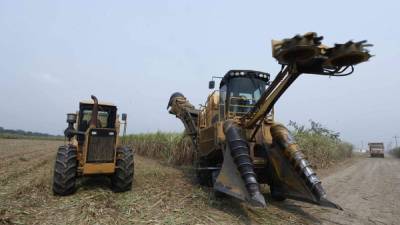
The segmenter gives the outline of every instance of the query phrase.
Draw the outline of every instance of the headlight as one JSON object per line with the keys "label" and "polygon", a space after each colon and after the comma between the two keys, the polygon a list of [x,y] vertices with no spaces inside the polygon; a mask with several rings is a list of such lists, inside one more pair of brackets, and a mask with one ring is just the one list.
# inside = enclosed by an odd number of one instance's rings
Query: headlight
{"label": "headlight", "polygon": [[67,116],[67,122],[70,123],[75,123],[77,118],[77,115],[74,113],[68,113]]}

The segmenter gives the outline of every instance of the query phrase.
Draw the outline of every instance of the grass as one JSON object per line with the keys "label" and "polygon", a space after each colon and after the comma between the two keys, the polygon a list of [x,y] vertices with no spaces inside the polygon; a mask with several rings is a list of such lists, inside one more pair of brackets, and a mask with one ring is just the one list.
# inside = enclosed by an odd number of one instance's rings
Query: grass
{"label": "grass", "polygon": [[[135,174],[132,192],[114,193],[110,190],[110,180],[104,176],[91,176],[79,178],[77,183],[78,191],[72,195],[61,197],[53,195],[51,190],[55,153],[55,149],[64,142],[37,140],[9,139],[0,139],[0,159],[7,158],[7,165],[0,164],[0,188],[0,224],[75,224],[79,225],[92,224],[113,224],[118,225],[129,224],[254,224],[255,220],[259,224],[300,224],[301,218],[296,218],[291,214],[271,205],[266,209],[252,209],[237,200],[228,198],[216,199],[211,190],[194,184],[193,177],[182,170],[150,158],[137,155],[135,159]],[[19,156],[24,156],[26,160],[20,161]]]}
{"label": "grass", "polygon": [[341,161],[352,156],[353,146],[349,143],[344,142],[340,140],[335,140],[330,138],[323,135],[318,134],[310,132],[300,132],[298,133],[294,132],[294,135],[299,145],[303,152],[314,167],[319,168],[326,168],[330,166],[336,162]]}
{"label": "grass", "polygon": [[396,147],[398,148],[395,148],[391,150],[390,149],[390,153],[396,157],[400,158],[400,147]]}
{"label": "grass", "polygon": [[[75,224],[79,225],[90,224],[113,224],[117,225],[128,224],[231,224],[310,224],[315,222],[309,214],[301,208],[297,211],[297,206],[292,203],[274,203],[267,194],[267,201],[271,202],[267,208],[254,208],[233,198],[215,198],[211,188],[196,185],[194,181],[195,177],[189,168],[166,165],[165,161],[169,158],[172,164],[173,153],[158,155],[162,160],[155,160],[137,155],[135,157],[135,177],[132,191],[121,193],[113,193],[110,189],[110,180],[103,176],[91,176],[78,179],[77,192],[70,196],[61,197],[53,196],[51,189],[55,156],[57,146],[62,145],[63,141],[30,140],[16,139],[0,139],[0,159],[3,163],[0,168],[0,224]],[[141,135],[142,138],[158,138],[159,144],[171,142],[170,151],[180,150],[172,145],[184,145],[185,141],[183,135],[179,134],[158,133],[151,135]],[[263,193],[267,193],[267,187],[262,185]],[[148,153],[156,154],[157,151],[144,151]],[[160,148],[158,154],[167,150]],[[140,141],[139,136],[135,135],[136,141]]]}
{"label": "grass", "polygon": [[180,165],[189,164],[193,161],[194,155],[190,138],[181,133],[177,133],[155,132],[157,133],[137,134],[133,135],[129,135],[124,139],[128,144],[128,145],[132,146],[136,153],[140,154],[140,155],[157,159],[160,159],[174,165]]}
{"label": "grass", "polygon": [[[346,142],[342,141],[339,137],[339,133],[326,129],[320,124],[310,120],[310,128],[307,128],[303,125],[299,125],[293,122],[289,124],[293,134],[303,152],[310,161],[313,166],[317,168],[326,168],[338,161],[351,157],[353,146]],[[177,133],[155,132],[157,133],[152,133],[128,135],[124,140],[129,145],[133,147],[138,154],[144,156],[162,160],[170,164],[177,165],[191,165],[195,156],[192,146],[190,138],[185,136],[183,133]]]}
{"label": "grass", "polygon": [[352,157],[353,145],[340,139],[340,134],[337,132],[328,129],[321,125],[321,124],[314,121],[310,120],[310,126],[299,125],[292,121],[289,124],[291,131],[295,138],[300,148],[314,167],[319,168],[326,168],[339,161]]}

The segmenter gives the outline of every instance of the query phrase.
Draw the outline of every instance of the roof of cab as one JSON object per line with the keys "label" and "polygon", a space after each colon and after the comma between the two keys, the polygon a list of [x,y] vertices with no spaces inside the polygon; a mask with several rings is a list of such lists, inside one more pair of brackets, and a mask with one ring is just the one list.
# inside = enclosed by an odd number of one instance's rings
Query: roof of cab
{"label": "roof of cab", "polygon": [[225,84],[227,83],[229,79],[239,77],[249,77],[249,76],[264,80],[267,82],[271,81],[270,80],[270,74],[265,72],[253,70],[244,70],[232,69],[234,70],[229,70],[223,77],[220,83],[220,88]]}
{"label": "roof of cab", "polygon": [[[108,106],[112,106],[116,107],[113,103],[109,102],[108,102],[99,101],[98,103],[99,105]],[[94,101],[92,100],[84,100],[80,101],[80,104],[94,104]]]}

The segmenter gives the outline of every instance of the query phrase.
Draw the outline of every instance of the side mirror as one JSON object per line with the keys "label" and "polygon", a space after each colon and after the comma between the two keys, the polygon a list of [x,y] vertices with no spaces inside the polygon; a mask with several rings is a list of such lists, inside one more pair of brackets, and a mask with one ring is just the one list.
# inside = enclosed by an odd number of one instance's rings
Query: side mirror
{"label": "side mirror", "polygon": [[122,121],[126,121],[127,119],[127,114],[126,113],[122,113],[122,119],[121,117]]}
{"label": "side mirror", "polygon": [[214,89],[215,87],[215,82],[216,81],[212,80],[210,81],[209,82],[209,89]]}

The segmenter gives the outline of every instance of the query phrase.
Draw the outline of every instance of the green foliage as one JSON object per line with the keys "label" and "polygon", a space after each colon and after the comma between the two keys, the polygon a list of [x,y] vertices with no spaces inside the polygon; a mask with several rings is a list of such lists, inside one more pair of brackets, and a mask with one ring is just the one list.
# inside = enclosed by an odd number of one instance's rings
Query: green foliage
{"label": "green foliage", "polygon": [[191,143],[191,140],[182,133],[175,133],[157,132],[155,133],[137,134],[125,136],[124,141],[134,149],[136,153],[145,156],[153,158],[161,159],[169,163],[177,165],[191,164],[193,160],[194,154]]}
{"label": "green foliage", "polygon": [[329,166],[335,162],[351,157],[353,148],[352,144],[342,141],[339,133],[328,129],[321,125],[320,123],[310,120],[310,127],[308,128],[303,125],[300,125],[295,122],[290,121],[289,125],[292,129],[291,131],[301,149],[313,166],[320,168],[324,168]]}
{"label": "green foliage", "polygon": [[391,150],[390,151],[391,154],[399,158],[400,158],[400,147],[396,147],[398,148],[395,148]]}
{"label": "green foliage", "polygon": [[[330,130],[324,127],[320,124],[310,120],[310,129],[291,121],[289,125],[292,129],[292,133],[306,156],[315,167],[320,168],[328,167],[332,163],[351,157],[353,147],[351,144],[341,141],[339,137],[339,133]],[[181,133],[175,133],[155,132],[157,133],[136,134],[127,136],[122,140],[135,149],[135,152],[143,156],[159,159],[171,164],[178,165],[191,165],[195,156],[190,138]]]}

